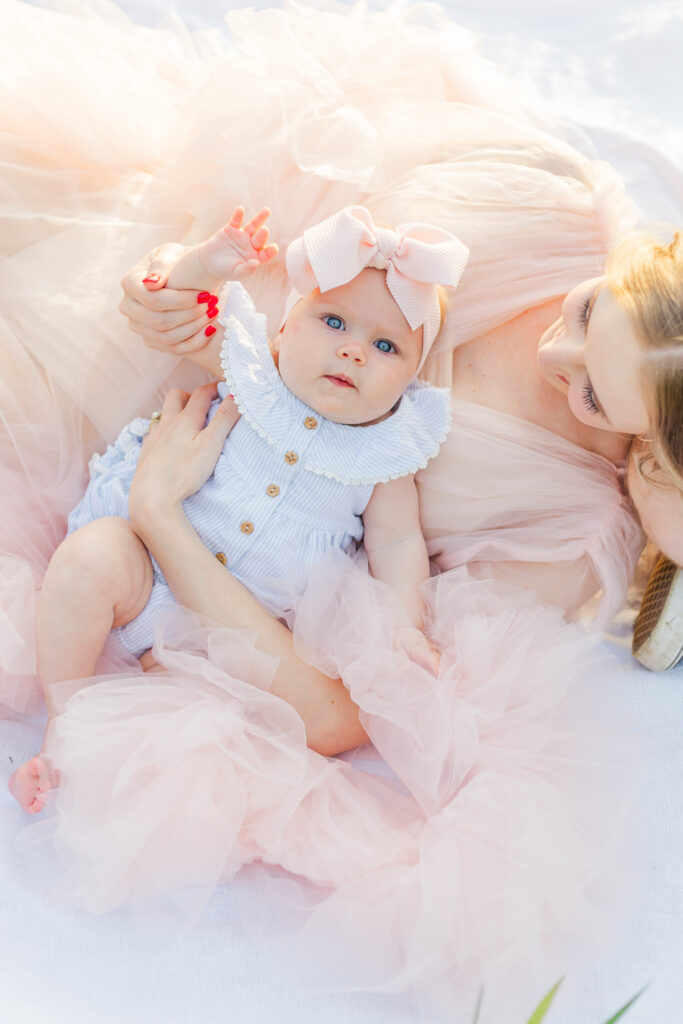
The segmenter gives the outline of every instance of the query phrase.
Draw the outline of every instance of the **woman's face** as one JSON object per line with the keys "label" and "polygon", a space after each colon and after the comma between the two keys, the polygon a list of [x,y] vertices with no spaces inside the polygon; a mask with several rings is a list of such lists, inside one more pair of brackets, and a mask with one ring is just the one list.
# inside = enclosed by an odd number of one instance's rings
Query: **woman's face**
{"label": "woman's face", "polygon": [[587,281],[573,289],[564,300],[561,318],[544,333],[539,343],[538,362],[541,373],[554,386],[565,393],[572,412],[581,422],[594,427],[627,434],[642,434],[648,431],[648,416],[643,397],[641,379],[642,348],[630,317],[621,307],[608,285],[606,278],[602,277]]}

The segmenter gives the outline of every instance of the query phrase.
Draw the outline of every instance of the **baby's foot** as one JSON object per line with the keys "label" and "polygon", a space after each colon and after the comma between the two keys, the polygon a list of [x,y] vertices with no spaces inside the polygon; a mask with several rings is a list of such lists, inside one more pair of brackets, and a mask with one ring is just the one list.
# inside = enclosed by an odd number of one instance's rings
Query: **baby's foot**
{"label": "baby's foot", "polygon": [[44,808],[46,793],[57,785],[56,779],[48,763],[39,756],[35,756],[21,766],[11,777],[9,781],[9,787],[10,791],[22,808],[28,812],[34,814],[39,812]]}

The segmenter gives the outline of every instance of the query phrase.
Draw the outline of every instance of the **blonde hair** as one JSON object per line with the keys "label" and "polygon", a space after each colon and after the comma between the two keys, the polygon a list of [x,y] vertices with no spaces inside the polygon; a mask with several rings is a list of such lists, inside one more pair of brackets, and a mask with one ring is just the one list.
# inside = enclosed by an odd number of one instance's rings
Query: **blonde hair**
{"label": "blonde hair", "polygon": [[678,488],[683,492],[683,232],[677,231],[669,245],[663,245],[651,236],[634,235],[625,240],[611,253],[607,266],[607,276],[610,287],[623,309],[631,317],[644,350],[642,376],[643,394],[649,417],[649,433],[643,449],[648,453],[637,460],[641,473],[650,477],[652,469],[659,466]]}

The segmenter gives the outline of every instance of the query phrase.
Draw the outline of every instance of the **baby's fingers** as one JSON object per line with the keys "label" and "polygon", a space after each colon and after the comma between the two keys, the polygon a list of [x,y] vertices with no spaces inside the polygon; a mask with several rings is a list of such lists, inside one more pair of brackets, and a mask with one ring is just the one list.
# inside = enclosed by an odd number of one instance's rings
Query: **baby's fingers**
{"label": "baby's fingers", "polygon": [[279,251],[279,246],[275,243],[271,243],[258,250],[258,256],[260,265],[268,262],[276,256]]}
{"label": "baby's fingers", "polygon": [[[252,237],[252,243],[257,247],[254,237],[259,233],[271,213],[270,208],[264,207],[244,226],[244,230]],[[266,229],[266,239],[267,241],[268,230]]]}
{"label": "baby's fingers", "polygon": [[229,222],[228,226],[237,229],[241,229],[242,227],[245,211],[244,206],[240,205],[235,209]]}
{"label": "baby's fingers", "polygon": [[434,649],[427,645],[423,646],[417,646],[412,648],[407,652],[410,659],[423,668],[435,675],[438,675],[440,662],[440,656]]}
{"label": "baby's fingers", "polygon": [[269,230],[265,227],[260,227],[251,237],[252,247],[257,250],[261,250],[267,243],[269,235]]}

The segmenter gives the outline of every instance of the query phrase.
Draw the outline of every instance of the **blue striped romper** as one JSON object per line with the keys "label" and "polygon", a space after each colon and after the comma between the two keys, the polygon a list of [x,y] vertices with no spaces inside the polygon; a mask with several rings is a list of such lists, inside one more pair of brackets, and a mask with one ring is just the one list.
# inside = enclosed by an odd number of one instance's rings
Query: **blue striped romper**
{"label": "blue striped romper", "polygon": [[[416,381],[409,385],[392,417],[364,428],[329,422],[294,396],[283,384],[270,354],[265,316],[257,313],[247,292],[236,282],[226,287],[222,322],[226,329],[222,355],[225,383],[219,384],[219,399],[212,404],[209,419],[222,398],[231,392],[241,413],[206,484],[183,502],[186,515],[206,547],[276,616],[283,616],[303,591],[311,568],[333,549],[349,553],[363,537],[362,516],[376,484],[416,472],[435,456],[450,427],[450,392]],[[90,464],[90,481],[83,498],[68,518],[68,533],[103,515],[128,517],[128,493],[149,420],[138,418],[129,423],[103,455],[94,455]],[[148,604],[134,620],[113,632],[136,658],[153,645],[154,619],[159,609],[175,602],[158,564],[153,559],[154,581]]]}

